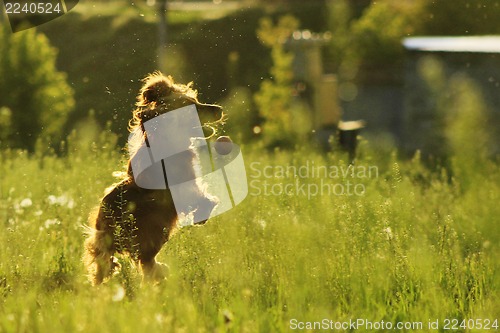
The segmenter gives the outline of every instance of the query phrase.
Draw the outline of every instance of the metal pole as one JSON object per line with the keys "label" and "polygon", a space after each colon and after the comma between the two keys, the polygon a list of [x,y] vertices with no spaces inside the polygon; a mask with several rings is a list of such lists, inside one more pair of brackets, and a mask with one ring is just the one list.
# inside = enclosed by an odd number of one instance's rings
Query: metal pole
{"label": "metal pole", "polygon": [[168,0],[161,0],[159,3],[158,14],[159,12],[158,31],[158,43],[159,41],[158,50],[158,66],[161,71],[165,71],[166,67],[167,39],[167,31],[168,25],[167,16]]}

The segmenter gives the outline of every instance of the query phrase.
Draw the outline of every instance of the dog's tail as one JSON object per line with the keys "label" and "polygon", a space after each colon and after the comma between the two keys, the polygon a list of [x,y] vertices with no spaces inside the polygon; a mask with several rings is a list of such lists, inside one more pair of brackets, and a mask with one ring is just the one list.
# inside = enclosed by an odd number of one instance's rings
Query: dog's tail
{"label": "dog's tail", "polygon": [[84,245],[84,250],[83,261],[88,273],[89,281],[94,285],[101,284],[105,279],[111,275],[114,269],[118,266],[113,255],[114,252],[112,248],[112,237],[104,231],[95,229],[95,227],[98,216],[98,210],[91,213],[89,220],[91,226],[86,228],[85,232],[87,236]]}

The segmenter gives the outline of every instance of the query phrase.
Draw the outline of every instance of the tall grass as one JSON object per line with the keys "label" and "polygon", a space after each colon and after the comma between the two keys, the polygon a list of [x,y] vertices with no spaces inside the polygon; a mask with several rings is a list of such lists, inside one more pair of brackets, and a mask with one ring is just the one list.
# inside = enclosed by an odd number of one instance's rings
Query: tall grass
{"label": "tall grass", "polygon": [[309,198],[300,192],[277,195],[256,195],[265,180],[278,191],[280,184],[320,184],[323,178],[273,174],[282,167],[306,165],[348,167],[342,154],[322,155],[300,147],[295,150],[266,152],[256,146],[242,147],[249,180],[254,182],[245,201],[234,209],[213,219],[206,226],[182,228],[160,253],[160,260],[170,265],[170,278],[159,285],[143,285],[135,267],[125,258],[120,258],[123,270],[107,284],[94,288],[87,283],[81,260],[84,225],[89,210],[97,204],[103,190],[114,181],[112,175],[123,163],[120,152],[112,149],[107,136],[86,144],[75,134],[65,147],[67,155],[59,158],[47,150],[31,155],[16,151],[3,151],[0,156],[0,222],[4,226],[0,235],[0,332],[183,332],[284,332],[290,330],[290,320],[317,321],[327,318],[338,321],[360,318],[376,321],[421,321],[425,324],[431,319],[499,318],[499,226],[500,171],[497,164],[484,159],[481,173],[474,178],[476,186],[461,187],[461,178],[450,178],[446,171],[430,170],[421,164],[418,155],[411,161],[399,161],[395,154],[379,157],[363,143],[357,167],[376,166],[379,173],[366,178],[349,176],[325,179],[331,184],[353,182],[364,186],[364,195],[317,195]]}

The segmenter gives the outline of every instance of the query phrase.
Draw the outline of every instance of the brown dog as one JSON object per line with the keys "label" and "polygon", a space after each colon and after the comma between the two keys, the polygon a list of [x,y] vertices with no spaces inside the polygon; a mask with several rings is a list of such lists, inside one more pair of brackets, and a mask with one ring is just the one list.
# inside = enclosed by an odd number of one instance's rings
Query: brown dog
{"label": "brown dog", "polygon": [[[179,216],[174,204],[170,188],[155,190],[141,188],[136,183],[131,165],[131,161],[141,145],[148,140],[144,128],[144,123],[158,116],[191,104],[195,104],[201,120],[205,118],[203,114],[207,114],[217,121],[211,123],[207,121],[202,124],[216,131],[211,125],[223,124],[222,108],[216,105],[200,103],[197,98],[197,91],[192,88],[192,83],[185,85],[175,83],[170,76],[166,77],[159,72],[155,72],[144,79],[144,84],[138,96],[137,108],[133,112],[133,117],[130,123],[130,131],[136,134],[128,146],[130,158],[126,178],[108,189],[100,205],[89,217],[89,235],[85,242],[84,262],[89,273],[89,277],[93,285],[99,284],[112,274],[117,265],[114,253],[128,254],[139,263],[145,277],[157,280],[164,277],[164,267],[155,261],[155,257],[177,228]],[[202,184],[197,184],[184,190],[198,197],[200,205],[193,208],[193,214],[202,213],[207,217],[217,204],[217,199],[206,192]],[[185,171],[195,179],[196,154],[193,148],[185,162]]]}

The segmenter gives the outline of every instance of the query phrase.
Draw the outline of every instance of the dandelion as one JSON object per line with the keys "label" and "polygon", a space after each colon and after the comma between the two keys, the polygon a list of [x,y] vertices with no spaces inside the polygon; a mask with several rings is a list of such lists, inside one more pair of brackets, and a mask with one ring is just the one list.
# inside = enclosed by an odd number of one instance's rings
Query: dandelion
{"label": "dandelion", "polygon": [[49,204],[50,205],[54,205],[65,206],[70,209],[73,209],[75,206],[75,201],[71,198],[66,195],[66,194],[60,195],[62,196],[49,195],[47,199]]}
{"label": "dandelion", "polygon": [[391,240],[393,239],[393,235],[392,230],[390,227],[386,227],[388,228],[383,229],[383,231],[386,235],[387,240]]}
{"label": "dandelion", "polygon": [[61,223],[58,219],[47,219],[44,224],[45,229],[47,229],[51,226],[53,225],[57,225]]}
{"label": "dandelion", "polygon": [[71,197],[68,201],[67,206],[67,208],[72,209],[75,207],[75,202]]}
{"label": "dandelion", "polygon": [[194,225],[194,214],[195,213],[191,212],[188,214],[181,213],[179,217],[179,227],[181,228]]}
{"label": "dandelion", "polygon": [[62,195],[58,197],[57,198],[57,204],[61,205],[59,206],[64,206],[66,205],[68,201],[68,197],[67,196],[63,194],[64,195]]}
{"label": "dandelion", "polygon": [[160,313],[156,313],[155,315],[155,319],[159,324],[163,324],[164,320],[164,318],[162,314]]}
{"label": "dandelion", "polygon": [[22,200],[19,205],[21,206],[19,207],[26,208],[32,206],[32,204],[33,204],[31,199],[30,198],[26,198]]}
{"label": "dandelion", "polygon": [[14,203],[13,207],[15,212],[17,213],[15,214],[23,214],[24,212],[25,211],[21,208],[20,204],[16,203]]}
{"label": "dandelion", "polygon": [[124,299],[126,292],[125,294],[125,289],[120,285],[119,284],[116,288],[116,290],[112,297],[112,301],[114,302],[118,302]]}

